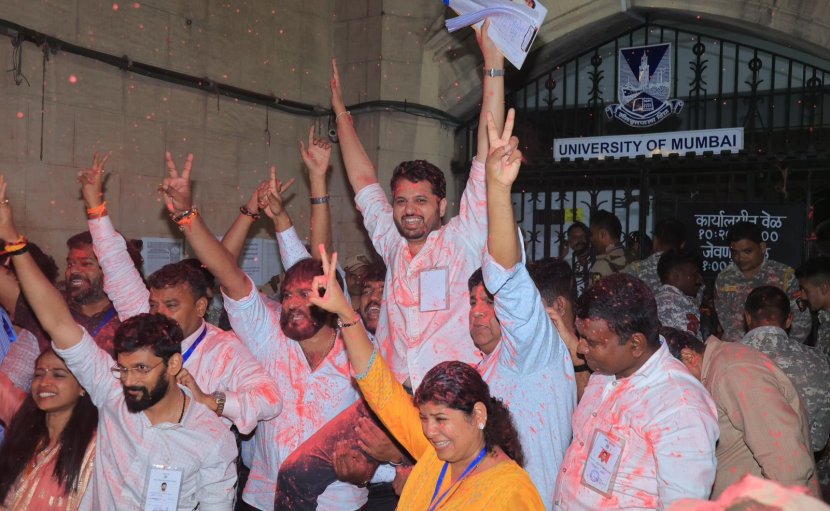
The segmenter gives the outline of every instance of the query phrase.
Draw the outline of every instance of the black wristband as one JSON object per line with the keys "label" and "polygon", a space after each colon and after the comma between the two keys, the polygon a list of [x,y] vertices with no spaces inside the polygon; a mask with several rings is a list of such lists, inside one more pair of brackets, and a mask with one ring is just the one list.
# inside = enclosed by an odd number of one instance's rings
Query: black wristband
{"label": "black wristband", "polygon": [[574,366],[574,372],[577,373],[583,372],[590,371],[588,364],[582,364],[578,366]]}

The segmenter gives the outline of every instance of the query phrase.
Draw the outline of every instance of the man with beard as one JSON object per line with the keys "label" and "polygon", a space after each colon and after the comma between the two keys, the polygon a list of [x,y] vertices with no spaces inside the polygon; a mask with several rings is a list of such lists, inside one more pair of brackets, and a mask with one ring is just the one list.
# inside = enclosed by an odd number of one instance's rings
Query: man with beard
{"label": "man with beard", "polygon": [[[334,61],[331,85],[333,112],[336,116],[337,132],[348,179],[355,194],[355,201],[375,249],[388,268],[385,286],[385,299],[375,335],[384,357],[398,380],[416,388],[427,371],[440,362],[452,359],[476,364],[481,358],[474,346],[465,339],[469,335],[467,278],[481,263],[481,256],[487,234],[484,162],[488,153],[486,118],[488,112],[492,113],[499,134],[504,123],[504,59],[487,34],[490,22],[486,21],[476,35],[484,62],[483,95],[477,138],[477,150],[466,187],[460,201],[459,214],[442,227],[442,221],[447,205],[445,176],[439,168],[424,160],[402,162],[394,169],[390,185],[392,198],[391,204],[378,181],[377,171],[365,151],[344,103],[338,70]],[[507,122],[511,127],[505,132],[512,133],[512,114]]]}
{"label": "man with beard", "polygon": [[226,332],[206,322],[204,318],[208,305],[206,280],[202,272],[185,262],[166,265],[148,278],[149,291],[131,261],[124,238],[115,231],[107,211],[103,191],[104,159],[99,159],[96,153],[91,169],[82,170],[79,174],[82,195],[88,209],[95,212],[88,221],[94,248],[104,275],[104,289],[112,299],[120,319],[124,320],[142,313],[160,313],[176,321],[182,330],[183,369],[177,376],[179,382],[190,389],[196,401],[206,406],[225,419],[228,426],[233,423],[242,434],[251,433],[259,421],[277,416],[281,408],[279,392],[275,383],[233,332]]}
{"label": "man with beard", "polygon": [[375,334],[380,316],[386,275],[386,266],[380,261],[373,261],[367,265],[363,279],[359,301],[358,311],[366,329],[371,335]]}
{"label": "man with beard", "polygon": [[74,320],[62,296],[41,273],[26,250],[26,239],[19,236],[12,220],[11,209],[5,197],[6,185],[0,176],[0,238],[14,248],[15,265],[22,290],[40,322],[53,339],[53,347],[88,393],[99,410],[98,447],[90,506],[96,509],[141,509],[154,504],[152,493],[147,490],[150,481],[167,481],[170,500],[165,501],[165,506],[174,509],[232,510],[236,477],[234,461],[237,454],[233,436],[223,422],[211,411],[195,402],[188,388],[176,386],[176,374],[182,369],[181,330],[175,322],[162,315],[141,314],[126,321],[117,329],[114,339],[117,362],[97,345],[87,331]]}
{"label": "man with beard", "polygon": [[728,237],[731,256],[733,262],[717,275],[715,286],[715,307],[718,319],[723,329],[722,340],[726,341],[739,342],[746,332],[744,317],[744,305],[749,294],[754,288],[766,285],[773,285],[780,288],[789,296],[794,314],[790,337],[799,342],[805,342],[812,327],[812,321],[809,311],[799,311],[795,303],[799,293],[799,285],[794,269],[785,264],[766,258],[767,246],[763,240],[761,228],[755,223],[745,221],[736,223],[729,228]]}
{"label": "man with beard", "polygon": [[589,242],[590,233],[588,227],[580,221],[575,221],[566,231],[567,238],[566,243],[562,244],[561,258],[571,266],[576,280],[577,288],[577,295],[581,293],[590,282],[590,276],[589,271],[595,260],[593,250]]}
{"label": "man with beard", "polygon": [[[220,283],[226,308],[233,329],[275,381],[283,396],[283,410],[278,418],[260,423],[254,436],[254,453],[249,477],[243,493],[243,502],[258,509],[274,509],[275,490],[280,467],[289,455],[324,425],[357,400],[359,395],[352,382],[347,356],[330,314],[310,305],[309,297],[318,290],[311,289],[312,277],[323,274],[321,262],[310,259],[301,260],[287,270],[281,286],[281,303],[276,308],[269,306],[252,281],[239,267],[233,256],[217,240],[206,226],[191,200],[190,176],[193,156],[189,155],[180,175],[169,153],[167,159],[169,174],[162,187],[171,216],[180,226],[195,254]],[[341,482],[334,482],[319,498],[319,509],[355,510],[366,501],[366,491]],[[270,216],[283,209],[279,193],[285,189],[277,180],[274,169],[265,198],[271,202],[265,205]]]}

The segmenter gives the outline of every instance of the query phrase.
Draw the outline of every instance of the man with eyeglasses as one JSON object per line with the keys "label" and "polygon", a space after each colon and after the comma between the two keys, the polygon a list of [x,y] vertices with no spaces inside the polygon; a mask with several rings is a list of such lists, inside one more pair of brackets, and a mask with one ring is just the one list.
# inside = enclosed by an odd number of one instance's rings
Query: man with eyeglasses
{"label": "man with eyeglasses", "polygon": [[[195,402],[190,389],[176,385],[176,375],[182,368],[182,331],[176,322],[160,314],[139,314],[122,323],[113,337],[117,364],[73,318],[60,293],[48,282],[26,250],[27,240],[17,234],[6,195],[6,183],[0,175],[0,237],[5,243],[5,250],[15,258],[15,265],[22,290],[44,328],[53,339],[53,347],[89,394],[99,410],[97,459],[95,463],[91,506],[96,509],[140,509],[159,507],[171,509],[232,510],[235,493],[236,474],[234,461],[237,455],[233,436],[225,424],[209,409]],[[167,492],[154,491],[163,481],[167,483]]]}

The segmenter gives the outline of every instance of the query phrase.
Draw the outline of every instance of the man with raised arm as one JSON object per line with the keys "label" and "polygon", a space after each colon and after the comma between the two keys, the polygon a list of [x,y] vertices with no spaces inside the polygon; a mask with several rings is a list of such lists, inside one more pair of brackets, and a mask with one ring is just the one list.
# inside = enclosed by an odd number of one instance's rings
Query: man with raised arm
{"label": "man with raised arm", "polygon": [[[196,402],[190,390],[176,384],[176,375],[182,368],[181,341],[183,332],[173,320],[159,314],[140,314],[120,324],[114,338],[117,362],[98,346],[86,330],[75,322],[61,295],[40,272],[26,249],[26,241],[15,228],[6,194],[6,183],[0,175],[0,238],[15,258],[15,266],[22,290],[44,328],[52,338],[54,349],[91,397],[99,412],[97,458],[95,462],[90,507],[97,509],[140,509],[161,507],[167,509],[232,510],[236,477],[234,461],[237,455],[233,436],[224,423],[210,410]],[[162,482],[167,482],[167,492],[154,491]]]}
{"label": "man with raised arm", "polygon": [[[552,509],[557,472],[571,439],[571,417],[577,402],[573,363],[568,348],[548,315],[539,292],[525,267],[523,250],[514,216],[511,189],[521,164],[521,153],[517,148],[518,140],[507,132],[506,138],[498,139],[492,119],[488,117],[491,153],[486,160],[488,241],[481,272],[474,273],[470,280],[471,288],[470,333],[476,345],[485,355],[478,369],[493,396],[500,398],[511,410],[526,457],[525,466],[548,509]],[[492,331],[494,343],[480,343],[482,331],[487,339]],[[560,263],[569,271],[567,263]]]}
{"label": "man with raised arm", "polygon": [[374,247],[388,268],[382,314],[375,335],[399,382],[409,380],[412,387],[417,387],[425,373],[439,362],[453,359],[475,364],[481,358],[474,346],[467,342],[469,295],[467,280],[472,272],[481,265],[481,256],[487,233],[484,164],[487,154],[486,114],[492,113],[499,132],[504,121],[504,58],[487,35],[488,21],[482,30],[476,34],[484,59],[483,100],[478,129],[478,147],[466,188],[461,198],[459,214],[442,227],[442,219],[447,205],[445,176],[441,170],[424,160],[401,162],[394,171],[391,182],[392,204],[378,182],[376,170],[361,144],[343,100],[336,62],[333,62],[332,103],[342,155],[355,199]]}
{"label": "man with raised arm", "polygon": [[107,211],[103,193],[104,160],[99,160],[96,155],[92,168],[80,171],[78,176],[84,201],[90,214],[88,222],[95,252],[104,274],[105,290],[112,299],[121,321],[143,313],[160,313],[176,321],[182,330],[184,338],[181,343],[183,368],[177,375],[178,381],[190,389],[194,399],[225,419],[229,426],[232,422],[242,434],[253,431],[259,421],[271,419],[279,413],[282,407],[277,385],[250,352],[231,331],[226,332],[203,320],[208,305],[206,281],[202,272],[185,263],[168,264],[148,277],[149,290],[130,260],[124,239],[114,228]]}
{"label": "man with raised arm", "polygon": [[[168,152],[167,161],[169,173],[162,187],[171,217],[180,227],[197,257],[221,284],[225,306],[233,329],[276,381],[283,397],[283,410],[277,419],[261,423],[254,436],[254,452],[250,475],[243,493],[243,501],[259,510],[273,509],[277,476],[283,461],[304,441],[330,420],[357,400],[358,394],[352,383],[345,351],[331,316],[310,304],[309,299],[316,291],[311,288],[312,277],[322,274],[320,262],[309,259],[299,261],[287,270],[281,289],[281,303],[273,307],[260,295],[250,278],[240,269],[234,257],[215,238],[203,221],[191,199],[190,178],[193,157],[189,154],[181,175]],[[319,498],[319,509],[346,510],[358,509],[366,500],[366,491],[351,485],[335,481]],[[271,216],[282,210],[281,192],[286,188],[276,180],[276,170],[272,167],[265,211]]]}

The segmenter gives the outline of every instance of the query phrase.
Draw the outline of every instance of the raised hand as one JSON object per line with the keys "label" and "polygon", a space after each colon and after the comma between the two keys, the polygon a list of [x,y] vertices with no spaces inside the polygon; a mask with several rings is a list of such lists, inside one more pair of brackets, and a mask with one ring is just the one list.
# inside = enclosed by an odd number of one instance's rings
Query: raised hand
{"label": "raised hand", "polygon": [[480,29],[474,26],[477,41],[483,57],[486,68],[494,68],[499,69],[503,68],[504,62],[504,58],[502,54],[498,49],[495,44],[489,36],[490,20],[489,18],[485,20]]}
{"label": "raised hand", "polygon": [[193,158],[192,153],[188,155],[180,175],[170,152],[166,152],[166,163],[168,171],[168,177],[164,178],[160,191],[163,192],[167,208],[170,213],[180,213],[192,208],[192,201],[190,180]]}
{"label": "raised hand", "polygon": [[324,139],[315,137],[315,133],[314,124],[309,128],[308,143],[307,148],[301,139],[299,143],[301,156],[311,176],[321,177],[325,177],[329,166],[329,162],[331,154],[331,144]]}
{"label": "raised hand", "polygon": [[510,188],[516,179],[521,165],[522,152],[518,149],[518,138],[509,136],[513,125],[513,109],[508,114],[504,132],[498,136],[493,115],[488,112],[487,117],[487,128],[490,147],[485,164],[488,185],[497,184]]}
{"label": "raised hand", "polygon": [[350,318],[354,317],[354,310],[345,297],[343,291],[336,278],[337,258],[337,252],[333,253],[330,261],[324,245],[319,246],[324,274],[315,277],[312,281],[312,295],[309,301],[314,305],[329,312],[337,314],[342,317]]}
{"label": "raised hand", "polygon": [[19,235],[13,221],[12,209],[7,194],[7,183],[3,175],[0,173],[0,239],[6,242],[11,243],[17,241]]}
{"label": "raised hand", "polygon": [[332,59],[332,77],[330,82],[331,94],[331,99],[332,109],[335,115],[338,115],[346,110],[342,95],[340,76],[338,71],[336,59]]}
{"label": "raised hand", "polygon": [[81,185],[81,191],[84,202],[87,208],[94,208],[100,206],[103,201],[103,189],[104,175],[105,171],[104,167],[112,152],[100,157],[98,152],[95,152],[93,156],[92,168],[83,169],[78,172],[77,178]]}
{"label": "raised hand", "polygon": [[259,197],[259,206],[268,217],[272,219],[284,212],[283,198],[282,195],[296,180],[292,178],[284,184],[277,179],[276,172],[276,167],[272,165],[270,179],[267,183],[267,186],[260,185],[258,189]]}

